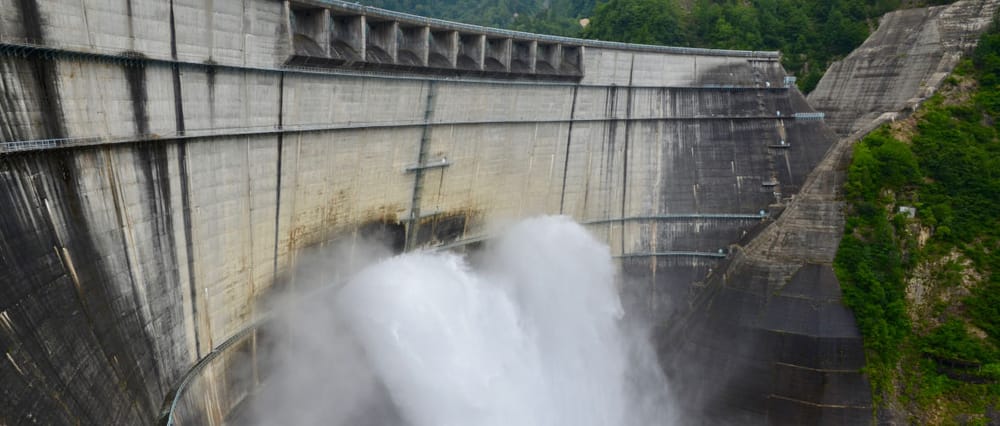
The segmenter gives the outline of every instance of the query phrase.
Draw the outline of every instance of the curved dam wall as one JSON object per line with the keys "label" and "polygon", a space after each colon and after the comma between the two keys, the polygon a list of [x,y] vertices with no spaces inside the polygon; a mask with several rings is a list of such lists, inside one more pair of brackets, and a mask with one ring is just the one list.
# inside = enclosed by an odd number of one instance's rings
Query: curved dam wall
{"label": "curved dam wall", "polygon": [[[710,271],[726,264],[730,245],[753,238],[799,190],[834,140],[795,88],[787,88],[776,54],[660,48],[543,37],[398,16],[333,2],[130,0],[124,8],[73,1],[0,0],[0,151],[0,339],[5,355],[0,364],[0,423],[152,424],[183,375],[197,362],[262,315],[257,302],[274,286],[293,279],[296,262],[313,248],[363,235],[373,226],[393,229],[400,249],[459,243],[489,237],[489,223],[537,214],[569,214],[607,242],[629,276],[630,309],[659,318],[688,303]],[[388,25],[397,53],[346,60],[336,47],[366,38]],[[222,378],[210,380],[203,397],[224,414],[243,397]],[[408,31],[427,43],[401,65],[399,50]],[[430,51],[434,34],[453,42],[441,55],[456,60],[432,64]],[[766,377],[781,371],[763,355],[754,368]],[[753,423],[767,423],[770,408],[764,406],[748,415]],[[516,66],[517,45],[535,53]],[[794,393],[796,382],[778,383],[779,392]],[[487,70],[487,55],[503,66]],[[771,391],[751,386],[754,396]],[[458,63],[459,52],[473,62]]]}

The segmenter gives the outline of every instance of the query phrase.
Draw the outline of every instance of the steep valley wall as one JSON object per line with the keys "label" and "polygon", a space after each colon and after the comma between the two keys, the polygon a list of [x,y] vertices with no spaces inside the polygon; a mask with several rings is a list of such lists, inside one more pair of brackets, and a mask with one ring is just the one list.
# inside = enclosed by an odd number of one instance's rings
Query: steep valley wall
{"label": "steep valley wall", "polygon": [[892,120],[899,112],[912,112],[925,99],[934,93],[962,57],[975,46],[979,36],[991,23],[1000,3],[990,0],[962,0],[949,5],[896,11],[887,14],[881,19],[878,30],[846,58],[833,64],[815,89],[808,97],[810,104],[827,115],[827,123],[839,134],[843,136],[868,128],[877,120]]}
{"label": "steep valley wall", "polygon": [[[759,424],[792,418],[857,420],[870,404],[859,370],[863,363],[858,335],[830,277],[800,263],[825,261],[829,250],[795,245],[800,255],[774,272],[756,271],[751,300],[734,301],[722,311],[701,309],[720,273],[744,255],[729,251],[761,232],[802,188],[835,139],[797,90],[787,87],[776,54],[635,46],[507,33],[356,8],[343,2],[248,0],[237,2],[131,0],[127,9],[74,1],[0,0],[0,126],[0,344],[0,424],[149,424],[160,418],[163,404],[194,365],[263,316],[258,301],[275,286],[293,279],[296,264],[314,248],[360,237],[373,227],[388,229],[399,249],[477,241],[489,237],[490,223],[538,214],[569,214],[606,242],[631,280],[625,292],[630,311],[674,324],[697,324],[683,329],[687,351],[665,364],[699,361],[701,377],[679,374],[679,380],[698,381],[692,401],[724,418]],[[250,391],[219,369],[204,369],[204,386],[181,402],[188,419],[200,423],[223,416]],[[742,332],[778,336],[777,346],[795,353],[784,357],[769,349],[727,347],[727,339]],[[767,281],[797,283],[806,297],[771,303]],[[838,323],[830,324],[797,301],[818,299]],[[804,226],[810,226],[808,210],[793,210]],[[803,329],[782,330],[771,325],[787,322]]]}
{"label": "steep valley wall", "polygon": [[[869,387],[859,370],[864,364],[864,352],[853,314],[842,305],[840,286],[832,266],[844,228],[842,189],[854,142],[879,125],[913,109],[934,92],[965,52],[969,52],[992,19],[1000,2],[966,0],[946,6],[898,11],[887,15],[866,43],[844,60],[833,65],[808,99],[840,136],[775,222],[747,243],[738,245],[725,264],[709,275],[687,310],[682,310],[662,327],[661,352],[670,360],[665,367],[675,383],[692,391],[685,394],[687,402],[710,424],[751,424],[764,415],[772,424],[861,424],[874,422]],[[707,381],[730,390],[721,393],[713,387],[697,387]]]}

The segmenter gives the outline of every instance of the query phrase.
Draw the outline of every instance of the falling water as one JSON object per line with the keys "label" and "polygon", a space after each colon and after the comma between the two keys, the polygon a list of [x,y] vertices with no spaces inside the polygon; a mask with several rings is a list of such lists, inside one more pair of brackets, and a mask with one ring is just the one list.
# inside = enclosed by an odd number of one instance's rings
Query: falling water
{"label": "falling water", "polygon": [[411,253],[377,263],[358,274],[341,292],[337,300],[350,328],[355,332],[404,417],[416,426],[462,425],[621,425],[630,423],[629,345],[621,328],[623,313],[614,281],[614,269],[608,248],[594,239],[583,228],[565,217],[541,217],[520,222],[509,229],[485,255],[486,262],[474,271],[461,256],[445,253]]}
{"label": "falling water", "polygon": [[[358,424],[358,415],[346,416],[342,413],[380,394],[397,412],[391,422],[415,426],[649,425],[673,423],[667,387],[648,342],[648,333],[626,323],[615,282],[615,271],[608,247],[594,239],[586,230],[566,217],[537,217],[513,225],[484,250],[473,268],[465,257],[450,253],[416,252],[385,259],[359,271],[334,297],[333,306],[293,323],[298,344],[313,351],[305,358],[292,359],[280,374],[290,385],[277,387],[278,401],[258,411],[258,421],[296,416],[297,423]],[[349,340],[357,349],[330,348]],[[336,368],[342,371],[334,376],[323,377]]]}

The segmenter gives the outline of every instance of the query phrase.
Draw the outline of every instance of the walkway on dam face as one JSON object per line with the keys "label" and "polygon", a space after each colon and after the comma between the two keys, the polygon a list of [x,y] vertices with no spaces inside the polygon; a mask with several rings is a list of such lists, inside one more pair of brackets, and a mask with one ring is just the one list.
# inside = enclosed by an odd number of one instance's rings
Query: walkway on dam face
{"label": "walkway on dam face", "polygon": [[667,117],[555,119],[530,120],[466,121],[447,121],[427,123],[421,120],[390,122],[354,122],[338,125],[308,126],[265,126],[253,128],[218,128],[204,131],[189,130],[182,133],[149,135],[140,135],[133,137],[112,138],[102,137],[78,137],[0,142],[0,153],[43,150],[107,144],[123,144],[143,142],[154,140],[166,141],[171,140],[213,138],[318,132],[342,130],[375,129],[423,127],[429,124],[433,126],[464,126],[514,124],[584,123],[598,123],[611,121],[624,122],[677,121],[703,121],[716,120],[723,121],[746,120],[758,121],[763,120],[781,120],[780,116],[709,116],[707,117]]}

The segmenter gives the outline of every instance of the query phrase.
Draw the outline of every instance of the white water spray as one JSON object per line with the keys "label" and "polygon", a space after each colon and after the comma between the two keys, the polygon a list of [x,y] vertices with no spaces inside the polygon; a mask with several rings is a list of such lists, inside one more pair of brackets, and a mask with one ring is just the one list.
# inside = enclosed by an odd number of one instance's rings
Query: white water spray
{"label": "white water spray", "polygon": [[384,260],[364,268],[335,294],[333,304],[319,298],[296,306],[287,322],[294,345],[275,370],[275,379],[255,402],[253,423],[354,425],[363,424],[402,424],[414,426],[626,426],[674,424],[676,415],[648,338],[648,331],[624,320],[609,249],[567,217],[539,217],[518,223],[507,230],[480,255],[475,270],[463,256],[447,253],[413,252]]}
{"label": "white water spray", "polygon": [[565,217],[543,217],[523,221],[507,231],[486,255],[482,270],[474,271],[456,254],[409,253],[374,265],[359,273],[338,295],[338,306],[372,360],[374,367],[406,420],[417,426],[472,425],[620,425],[649,420],[630,399],[635,390],[628,385],[629,345],[621,327],[623,313],[614,282],[614,270],[608,248],[591,237],[584,229]]}

